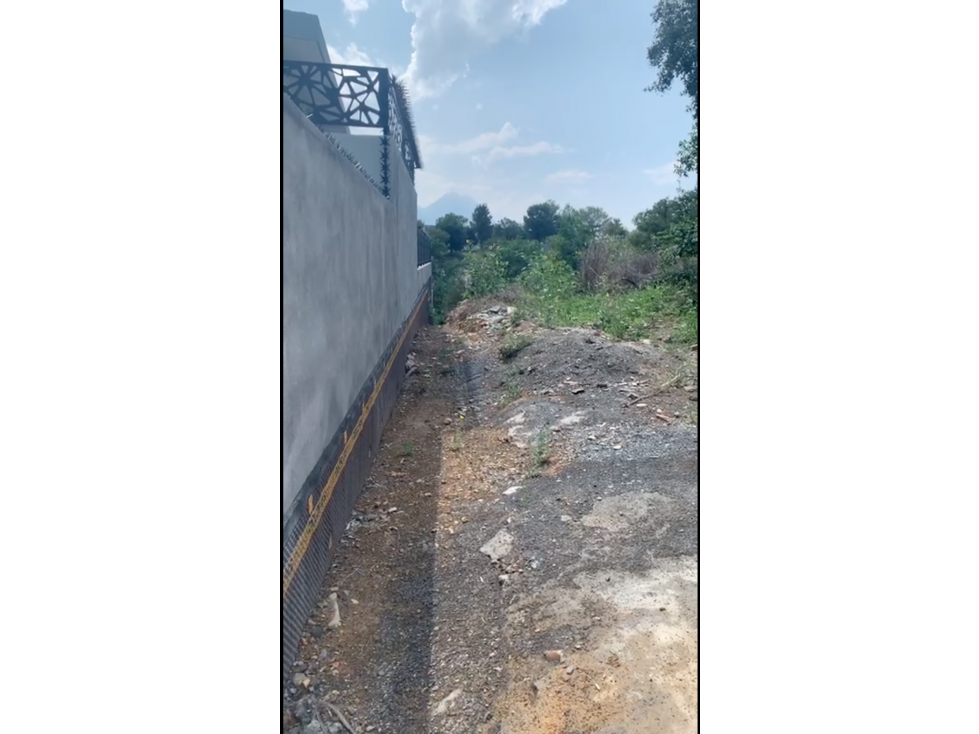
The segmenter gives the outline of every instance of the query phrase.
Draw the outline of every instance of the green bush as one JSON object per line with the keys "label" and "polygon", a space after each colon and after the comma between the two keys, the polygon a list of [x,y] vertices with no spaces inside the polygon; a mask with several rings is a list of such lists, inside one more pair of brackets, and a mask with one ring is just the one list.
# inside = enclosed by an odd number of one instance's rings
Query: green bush
{"label": "green bush", "polygon": [[503,288],[507,284],[506,272],[504,264],[495,250],[490,250],[483,252],[468,252],[465,259],[466,263],[467,286],[466,291],[466,297],[479,297],[494,294]]}
{"label": "green bush", "polygon": [[542,254],[542,249],[540,243],[522,239],[495,241],[491,247],[495,249],[504,265],[506,278],[510,280],[514,280],[527,269],[534,260]]}

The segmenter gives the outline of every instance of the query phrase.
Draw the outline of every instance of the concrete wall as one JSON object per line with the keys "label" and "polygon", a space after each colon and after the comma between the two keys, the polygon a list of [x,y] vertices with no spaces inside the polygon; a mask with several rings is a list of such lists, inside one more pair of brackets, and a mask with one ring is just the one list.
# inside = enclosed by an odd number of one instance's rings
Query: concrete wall
{"label": "concrete wall", "polygon": [[[382,180],[381,151],[382,135],[376,134],[382,131],[370,129],[371,135],[362,134],[334,134],[337,141],[343,148],[353,155],[374,181],[380,184]],[[357,128],[350,128],[352,133]],[[367,129],[361,128],[362,131]]]}
{"label": "concrete wall", "polygon": [[283,506],[286,513],[373,368],[405,319],[431,276],[431,265],[417,267],[417,201],[413,184],[398,152],[391,150],[391,200],[383,196],[286,97],[283,102],[283,284]]}

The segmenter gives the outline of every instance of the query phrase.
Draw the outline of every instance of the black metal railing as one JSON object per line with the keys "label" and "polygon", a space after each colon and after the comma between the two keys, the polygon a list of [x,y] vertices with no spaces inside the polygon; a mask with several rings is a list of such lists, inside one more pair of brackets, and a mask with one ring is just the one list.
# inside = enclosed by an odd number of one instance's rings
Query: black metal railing
{"label": "black metal railing", "polygon": [[406,96],[403,86],[385,68],[283,60],[283,91],[317,127],[327,133],[338,132],[337,127],[369,127],[383,130],[382,153],[382,183],[385,195],[389,196],[388,148],[392,147],[399,152],[413,182],[415,170],[421,167]]}
{"label": "black metal railing", "polygon": [[430,237],[427,232],[423,227],[418,227],[417,266],[420,267],[431,262],[431,242]]}

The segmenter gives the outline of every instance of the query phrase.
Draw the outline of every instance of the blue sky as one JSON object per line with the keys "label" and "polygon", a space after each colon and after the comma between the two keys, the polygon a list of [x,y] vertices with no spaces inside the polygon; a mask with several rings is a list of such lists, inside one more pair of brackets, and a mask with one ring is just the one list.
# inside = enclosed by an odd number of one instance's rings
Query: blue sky
{"label": "blue sky", "polygon": [[424,207],[451,190],[488,204],[495,220],[505,216],[520,221],[528,205],[549,199],[575,206],[598,205],[630,226],[633,215],[677,191],[677,180],[671,169],[680,141],[688,135],[692,122],[685,100],[676,89],[665,95],[642,91],[655,77],[645,55],[654,33],[650,14],[655,2],[580,0],[287,0],[286,9],[318,14],[333,62],[385,66],[408,80],[424,169],[417,174],[418,205]]}

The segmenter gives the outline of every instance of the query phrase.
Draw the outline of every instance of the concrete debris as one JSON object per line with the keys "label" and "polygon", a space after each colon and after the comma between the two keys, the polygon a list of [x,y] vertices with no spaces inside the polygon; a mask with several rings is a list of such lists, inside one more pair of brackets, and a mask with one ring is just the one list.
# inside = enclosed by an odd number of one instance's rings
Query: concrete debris
{"label": "concrete debris", "polygon": [[494,562],[506,556],[511,552],[514,539],[506,530],[501,530],[488,541],[480,548],[480,552],[488,556]]}
{"label": "concrete debris", "polygon": [[337,628],[341,624],[337,593],[333,591],[327,599],[328,607],[331,611],[331,618],[327,626],[330,628]]}

